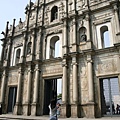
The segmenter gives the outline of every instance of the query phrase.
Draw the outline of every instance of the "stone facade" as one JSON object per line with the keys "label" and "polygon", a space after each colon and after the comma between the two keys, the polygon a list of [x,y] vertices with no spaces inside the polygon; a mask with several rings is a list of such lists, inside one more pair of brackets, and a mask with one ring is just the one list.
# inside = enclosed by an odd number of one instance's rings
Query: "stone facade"
{"label": "stone facade", "polygon": [[[15,99],[15,105],[12,110],[13,114],[22,115],[44,115],[44,108],[45,84],[45,80],[48,79],[62,78],[62,96],[61,117],[86,117],[88,118],[101,117],[101,107],[100,84],[99,82],[101,78],[112,77],[118,77],[120,87],[120,25],[120,11],[119,0],[51,0],[36,0],[35,4],[31,2],[26,6],[26,18],[24,22],[20,20],[19,24],[15,27],[15,20],[13,20],[13,25],[9,27],[9,22],[7,22],[5,34],[4,35],[2,49],[0,73],[0,102],[2,105],[2,113],[8,113],[9,93],[10,87],[17,87],[17,91]],[[107,39],[103,36],[106,31],[108,32],[108,37]],[[59,46],[55,47],[55,43],[59,42]],[[55,54],[57,50],[60,53],[56,56]]]}

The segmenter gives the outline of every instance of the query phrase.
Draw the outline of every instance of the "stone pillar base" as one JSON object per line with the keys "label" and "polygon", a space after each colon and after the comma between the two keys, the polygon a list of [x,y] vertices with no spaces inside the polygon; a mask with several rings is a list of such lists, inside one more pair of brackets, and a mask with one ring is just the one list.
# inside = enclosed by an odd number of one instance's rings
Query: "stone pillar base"
{"label": "stone pillar base", "polygon": [[13,114],[16,115],[21,115],[22,111],[21,108],[21,104],[16,103],[15,107],[14,108]]}
{"label": "stone pillar base", "polygon": [[69,117],[70,117],[70,112],[71,114],[70,109],[70,105],[62,104],[61,106],[61,110],[60,117],[64,118]]}
{"label": "stone pillar base", "polygon": [[94,102],[91,102],[87,103],[87,115],[86,113],[87,116],[85,117],[90,118],[95,118],[95,103]]}
{"label": "stone pillar base", "polygon": [[27,103],[23,105],[23,115],[26,115],[27,116],[31,114],[31,105]]}
{"label": "stone pillar base", "polygon": [[71,117],[73,118],[77,118],[78,116],[78,105],[76,104],[71,104]]}
{"label": "stone pillar base", "polygon": [[32,103],[31,110],[31,116],[34,116],[41,115],[40,110],[40,105],[37,103]]}
{"label": "stone pillar base", "polygon": [[0,114],[6,114],[6,109],[4,108],[7,108],[6,104],[1,102],[0,104],[1,106],[0,105],[1,111],[2,113]]}

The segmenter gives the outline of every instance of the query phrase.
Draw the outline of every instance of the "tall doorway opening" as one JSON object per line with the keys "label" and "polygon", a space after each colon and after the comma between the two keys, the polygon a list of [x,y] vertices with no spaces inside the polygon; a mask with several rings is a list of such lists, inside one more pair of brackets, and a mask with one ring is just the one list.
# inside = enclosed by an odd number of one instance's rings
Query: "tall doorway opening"
{"label": "tall doorway opening", "polygon": [[102,116],[113,116],[120,115],[120,94],[119,81],[117,77],[113,78],[109,78],[101,79],[100,81],[101,97],[101,110]]}
{"label": "tall doorway opening", "polygon": [[51,99],[55,99],[57,104],[57,101],[61,102],[62,90],[61,92],[62,84],[62,79],[58,78],[60,79],[56,78],[54,79],[49,79],[45,80],[44,89],[44,103],[43,114],[45,115],[49,115],[49,106]]}
{"label": "tall doorway opening", "polygon": [[7,109],[8,113],[9,113],[13,112],[16,101],[17,89],[17,87],[11,87],[9,88],[8,101],[8,108]]}

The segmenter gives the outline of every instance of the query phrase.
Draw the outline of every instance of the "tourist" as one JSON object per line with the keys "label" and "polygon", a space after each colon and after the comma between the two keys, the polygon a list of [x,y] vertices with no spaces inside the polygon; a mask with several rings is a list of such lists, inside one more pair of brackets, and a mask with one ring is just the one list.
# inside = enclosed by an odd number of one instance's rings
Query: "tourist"
{"label": "tourist", "polygon": [[52,99],[49,106],[50,112],[49,111],[50,116],[50,120],[57,120],[57,110],[59,106],[58,107],[58,103],[56,106],[56,100],[54,99]]}

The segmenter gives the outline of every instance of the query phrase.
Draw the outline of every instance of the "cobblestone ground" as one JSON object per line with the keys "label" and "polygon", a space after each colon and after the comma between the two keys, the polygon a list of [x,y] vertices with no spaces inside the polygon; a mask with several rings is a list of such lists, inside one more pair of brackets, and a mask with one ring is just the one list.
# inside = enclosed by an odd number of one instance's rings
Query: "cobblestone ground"
{"label": "cobblestone ground", "polygon": [[[18,115],[7,114],[4,114],[0,115],[0,120],[49,120],[49,116],[24,116],[20,115],[22,116]],[[95,118],[92,119],[88,118],[58,118],[58,120],[120,120],[120,116],[116,117],[109,117]]]}

